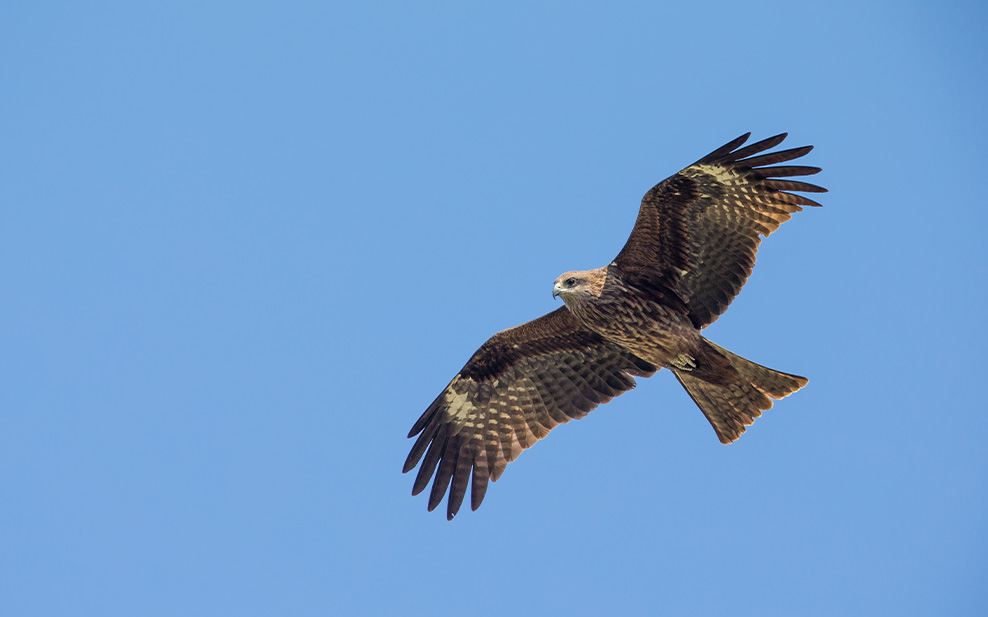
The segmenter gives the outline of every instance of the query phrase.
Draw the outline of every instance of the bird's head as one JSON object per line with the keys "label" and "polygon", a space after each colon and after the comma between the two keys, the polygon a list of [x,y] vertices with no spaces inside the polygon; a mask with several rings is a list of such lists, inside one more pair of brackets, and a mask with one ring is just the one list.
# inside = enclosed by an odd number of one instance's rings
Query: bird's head
{"label": "bird's head", "polygon": [[553,288],[553,297],[561,297],[568,307],[572,307],[583,299],[599,294],[599,289],[602,285],[597,284],[597,271],[574,271],[562,274],[555,280]]}

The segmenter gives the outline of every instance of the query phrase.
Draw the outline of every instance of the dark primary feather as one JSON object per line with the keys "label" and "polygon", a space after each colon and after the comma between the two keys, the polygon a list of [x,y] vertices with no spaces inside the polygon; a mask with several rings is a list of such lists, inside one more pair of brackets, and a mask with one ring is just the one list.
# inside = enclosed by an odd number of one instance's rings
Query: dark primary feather
{"label": "dark primary feather", "polygon": [[633,284],[639,282],[643,288],[657,287],[674,290],[687,305],[690,319],[696,328],[703,328],[717,319],[739,292],[751,273],[761,239],[772,233],[804,205],[819,206],[815,201],[789,191],[826,192],[822,187],[798,181],[777,179],[816,174],[820,168],[794,165],[771,167],[802,157],[811,150],[811,146],[760,154],[780,144],[787,134],[781,134],[739,149],[751,134],[746,134],[718,149],[652,188],[643,198],[637,221],[627,242],[615,260],[626,280]]}
{"label": "dark primary feather", "polygon": [[535,320],[500,333],[487,340],[413,426],[408,437],[418,436],[405,462],[403,473],[422,463],[413,486],[413,495],[422,492],[434,476],[428,507],[433,511],[449,489],[447,518],[453,518],[465,497],[468,481],[472,481],[471,506],[474,511],[482,502],[489,480],[498,480],[506,465],[559,424],[583,417],[595,407],[636,386],[632,376],[651,376],[658,368],[607,342],[598,335],[584,328],[567,308],[560,308]]}

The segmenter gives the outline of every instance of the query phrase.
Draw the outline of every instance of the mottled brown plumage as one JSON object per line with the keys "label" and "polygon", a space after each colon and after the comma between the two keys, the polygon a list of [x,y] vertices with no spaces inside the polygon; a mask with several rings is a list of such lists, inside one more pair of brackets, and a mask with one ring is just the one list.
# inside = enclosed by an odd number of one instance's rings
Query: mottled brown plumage
{"label": "mottled brown plumage", "polygon": [[643,198],[636,224],[625,246],[610,265],[590,271],[565,273],[556,280],[553,294],[562,297],[566,306],[525,324],[494,335],[474,355],[413,426],[408,437],[418,436],[404,464],[404,473],[422,462],[413,487],[413,495],[422,492],[434,476],[428,507],[434,510],[448,490],[447,518],[452,519],[462,504],[470,480],[472,509],[479,507],[490,480],[498,480],[506,465],[559,424],[581,417],[636,385],[633,377],[648,377],[661,367],[670,368],[725,444],[733,441],[773,402],[805,386],[807,379],[759,366],[706,340],[699,331],[717,319],[739,292],[751,273],[759,243],[805,205],[819,206],[815,201],[788,191],[825,192],[815,185],[780,178],[816,174],[818,167],[774,166],[804,156],[812,146],[760,154],[784,141],[785,133],[742,148],[747,133],[652,188]]}

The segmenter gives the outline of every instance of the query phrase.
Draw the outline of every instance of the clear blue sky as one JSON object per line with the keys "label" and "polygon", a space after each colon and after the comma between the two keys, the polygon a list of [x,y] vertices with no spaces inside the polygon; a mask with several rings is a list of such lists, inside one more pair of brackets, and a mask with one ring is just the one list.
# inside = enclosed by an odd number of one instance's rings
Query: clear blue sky
{"label": "clear blue sky", "polygon": [[[0,614],[12,616],[424,615],[985,615],[988,562],[988,406],[985,401],[988,204],[985,199],[987,11],[983,2],[594,3],[42,2],[9,3],[0,12],[0,290]],[[763,245],[753,279],[707,336],[754,361],[811,377],[809,386],[762,417],[737,444],[722,446],[701,414],[666,370],[524,453],[489,490],[483,507],[449,522],[410,494],[412,476],[400,474],[411,424],[488,335],[552,310],[551,283],[562,271],[597,267],[612,259],[628,235],[642,194],[656,182],[747,130],[757,138],[788,130],[790,146],[813,144],[825,208],[802,212]]]}

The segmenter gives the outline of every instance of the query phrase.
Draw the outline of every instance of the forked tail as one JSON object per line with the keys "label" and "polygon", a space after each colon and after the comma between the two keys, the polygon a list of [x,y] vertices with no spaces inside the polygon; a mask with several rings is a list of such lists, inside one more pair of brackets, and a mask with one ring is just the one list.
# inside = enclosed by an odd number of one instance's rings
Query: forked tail
{"label": "forked tail", "polygon": [[721,442],[727,444],[735,441],[762,412],[771,408],[773,404],[772,399],[780,399],[800,389],[808,383],[808,378],[781,372],[756,364],[704,339],[707,344],[728,360],[732,366],[740,375],[741,379],[719,385],[700,379],[687,371],[672,369],[676,377],[683,386],[714,428]]}

